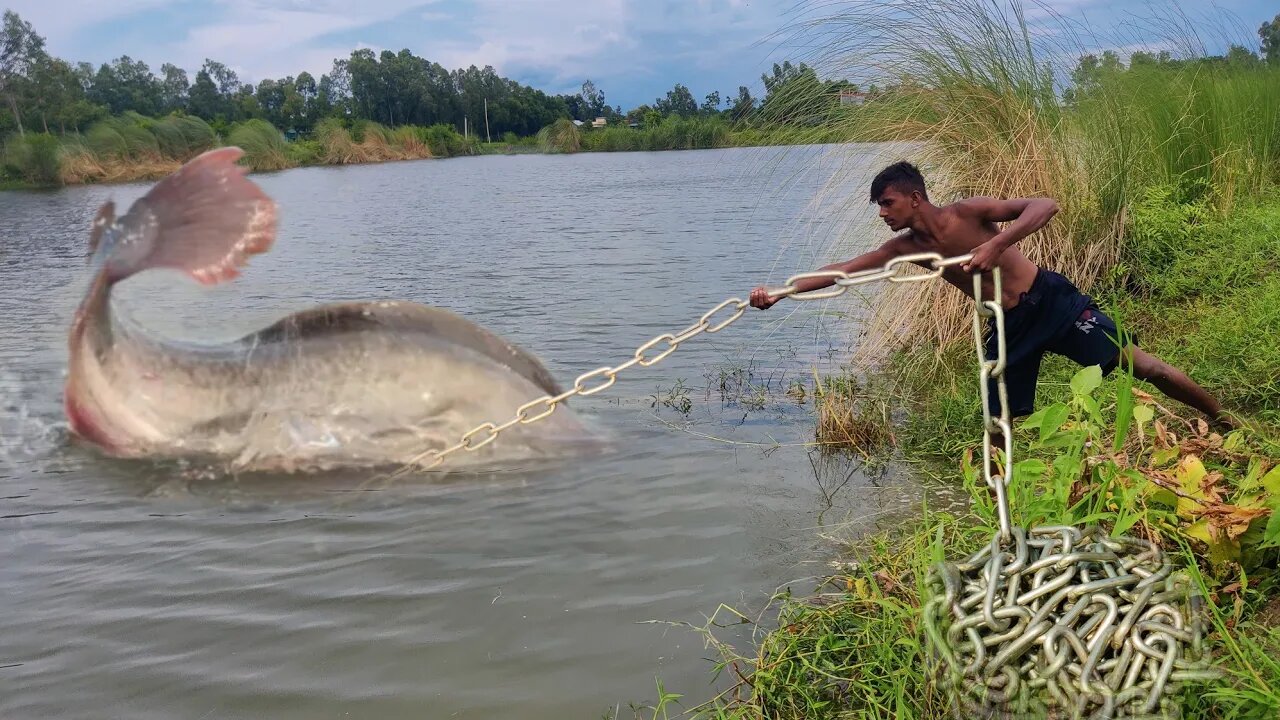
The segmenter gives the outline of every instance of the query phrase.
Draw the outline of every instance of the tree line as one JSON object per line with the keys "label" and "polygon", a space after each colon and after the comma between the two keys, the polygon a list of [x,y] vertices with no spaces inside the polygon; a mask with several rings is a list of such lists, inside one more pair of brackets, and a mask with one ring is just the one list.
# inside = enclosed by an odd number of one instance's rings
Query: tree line
{"label": "tree line", "polygon": [[32,130],[62,134],[81,131],[103,118],[134,112],[151,118],[172,114],[198,116],[222,134],[234,123],[260,118],[287,132],[306,135],[324,118],[367,120],[390,126],[446,124],[476,134],[530,136],[561,117],[587,122],[603,116],[609,123],[654,123],[665,117],[719,117],[735,122],[763,116],[774,122],[792,122],[814,114],[815,104],[835,105],[837,90],[853,87],[843,82],[820,81],[811,67],[786,62],[762,76],[767,94],[759,101],[745,85],[734,94],[711,91],[699,103],[685,84],[677,84],[663,96],[627,111],[607,103],[603,92],[589,79],[577,94],[550,94],[498,75],[492,67],[449,70],[406,49],[397,52],[360,49],[334,61],[331,70],[317,78],[307,71],[283,78],[244,82],[225,64],[208,58],[191,76],[185,69],[165,62],[156,73],[144,62],[126,55],[95,67],[89,62],[70,62],[47,53],[44,38],[15,12],[5,11],[0,36],[0,136]]}

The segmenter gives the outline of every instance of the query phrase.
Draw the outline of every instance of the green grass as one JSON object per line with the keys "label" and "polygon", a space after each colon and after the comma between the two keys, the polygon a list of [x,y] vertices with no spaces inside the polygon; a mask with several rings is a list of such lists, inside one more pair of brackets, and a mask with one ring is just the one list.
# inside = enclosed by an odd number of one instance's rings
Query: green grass
{"label": "green grass", "polygon": [[227,139],[229,145],[235,146],[244,150],[243,162],[255,171],[275,171],[285,169],[292,166],[285,138],[275,127],[263,120],[250,120],[233,127]]}
{"label": "green grass", "polygon": [[59,158],[60,150],[57,138],[49,134],[29,133],[22,137],[13,137],[6,143],[0,156],[0,165],[4,166],[5,174],[11,175],[18,182],[40,187],[57,185],[59,181]]}

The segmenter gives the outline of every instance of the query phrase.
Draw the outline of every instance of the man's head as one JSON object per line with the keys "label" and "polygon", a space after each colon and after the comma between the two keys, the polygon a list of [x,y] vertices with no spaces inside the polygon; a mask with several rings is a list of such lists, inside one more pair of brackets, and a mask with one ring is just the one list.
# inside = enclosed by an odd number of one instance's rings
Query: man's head
{"label": "man's head", "polygon": [[875,177],[871,185],[870,198],[871,202],[879,205],[879,215],[895,232],[911,226],[921,203],[928,204],[928,199],[923,176],[917,168],[910,163],[903,161],[888,166]]}

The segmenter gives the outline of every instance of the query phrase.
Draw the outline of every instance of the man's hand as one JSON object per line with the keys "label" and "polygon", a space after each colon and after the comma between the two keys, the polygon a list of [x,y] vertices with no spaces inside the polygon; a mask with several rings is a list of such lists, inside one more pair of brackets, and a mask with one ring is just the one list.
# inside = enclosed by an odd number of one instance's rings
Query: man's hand
{"label": "man's hand", "polygon": [[997,236],[979,246],[973,253],[973,258],[962,268],[967,272],[987,272],[996,266],[999,258],[1006,248],[1004,244]]}
{"label": "man's hand", "polygon": [[767,309],[773,305],[778,301],[769,295],[765,286],[759,286],[751,291],[750,298],[750,302],[751,306],[761,309]]}

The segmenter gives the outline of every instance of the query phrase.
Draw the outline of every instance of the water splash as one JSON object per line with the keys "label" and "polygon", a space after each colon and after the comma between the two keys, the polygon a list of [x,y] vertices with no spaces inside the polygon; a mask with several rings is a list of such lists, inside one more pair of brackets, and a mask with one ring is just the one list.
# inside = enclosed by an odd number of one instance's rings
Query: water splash
{"label": "water splash", "polygon": [[34,463],[48,460],[55,455],[55,451],[64,443],[69,431],[67,423],[59,417],[55,420],[51,415],[31,409],[40,405],[40,395],[37,391],[38,383],[26,380],[17,372],[10,368],[0,367],[0,467],[13,468],[29,467]]}

